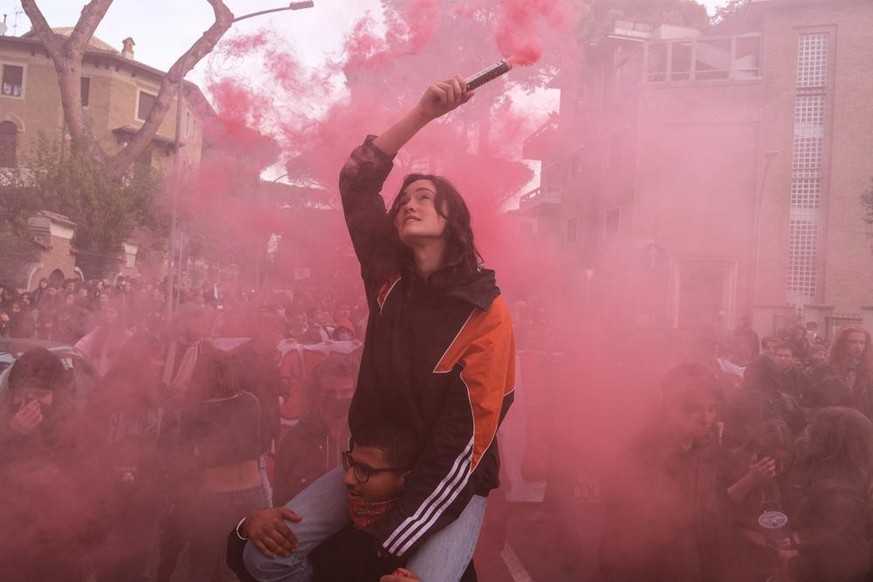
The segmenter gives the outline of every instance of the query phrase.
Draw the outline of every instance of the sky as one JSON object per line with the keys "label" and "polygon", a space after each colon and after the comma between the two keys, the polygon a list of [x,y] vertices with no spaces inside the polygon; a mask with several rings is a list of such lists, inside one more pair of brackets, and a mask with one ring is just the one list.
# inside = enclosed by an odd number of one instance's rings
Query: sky
{"label": "sky", "polygon": [[[211,8],[205,0],[116,0],[95,33],[97,37],[120,50],[122,39],[130,36],[136,41],[135,58],[139,61],[165,71],[185,49],[190,46],[211,23]],[[231,33],[237,34],[255,31],[263,27],[285,31],[299,58],[304,61],[316,64],[327,55],[337,51],[342,38],[352,24],[368,11],[378,12],[379,0],[315,0],[315,7],[310,9],[281,12],[249,19],[235,24]],[[40,0],[38,4],[52,27],[73,26],[85,2],[79,0]],[[227,3],[236,16],[285,5],[285,0],[228,0]],[[20,5],[19,0],[0,0],[0,13],[7,15],[8,34],[12,35]],[[29,21],[22,12],[17,17],[16,35],[20,35],[29,29]],[[203,63],[188,78],[196,82],[203,77]],[[711,13],[720,4],[721,0],[704,0]]]}
{"label": "sky", "polygon": [[[120,50],[122,39],[130,36],[136,41],[135,58],[139,61],[165,71],[185,49],[191,45],[212,22],[212,9],[205,0],[115,0],[96,33],[97,37]],[[236,23],[231,31],[232,35],[250,32],[266,27],[286,31],[299,57],[310,62],[317,62],[327,53],[337,50],[341,39],[352,23],[367,11],[379,6],[378,0],[316,0],[316,6],[310,9],[281,12],[257,17]],[[38,4],[52,27],[73,26],[86,2],[69,0],[40,0]],[[287,5],[284,0],[228,0],[227,4],[236,16]],[[0,11],[7,16],[8,34],[12,34],[15,10],[21,7],[17,0],[0,0]],[[29,29],[29,21],[23,13],[18,16],[18,36]],[[192,74],[191,79],[197,81],[199,69]]]}
{"label": "sky", "polygon": [[[135,60],[165,71],[213,22],[211,6],[204,0],[115,0],[94,35],[120,51],[123,39],[129,36],[135,40]],[[381,13],[379,0],[314,0],[315,6],[309,9],[279,12],[255,17],[236,23],[224,39],[254,33],[263,29],[279,32],[285,46],[293,51],[302,64],[315,68],[339,52],[343,40],[355,22],[368,13],[378,17]],[[38,0],[38,4],[52,27],[73,26],[86,2],[82,0]],[[207,77],[214,79],[215,70],[220,70],[220,76],[233,75],[238,70],[244,75],[246,64],[234,61],[227,63],[219,56],[205,57],[186,79],[196,83],[209,95]],[[558,96],[556,90],[546,89],[530,95],[513,92],[513,99],[534,118],[543,120],[558,107]],[[5,14],[9,35],[20,35],[30,29],[29,19],[21,12],[19,0],[0,0],[0,15]],[[225,0],[236,17],[272,8],[287,6],[287,0]],[[722,0],[705,0],[708,8],[712,13]],[[457,73],[466,74],[474,71],[443,71],[447,75]]]}

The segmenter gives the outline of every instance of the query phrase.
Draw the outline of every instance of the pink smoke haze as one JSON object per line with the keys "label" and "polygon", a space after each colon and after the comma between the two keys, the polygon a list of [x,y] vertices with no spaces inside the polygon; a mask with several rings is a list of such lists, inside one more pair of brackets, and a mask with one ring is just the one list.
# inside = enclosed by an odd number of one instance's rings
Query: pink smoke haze
{"label": "pink smoke haze", "polygon": [[495,33],[496,44],[501,54],[510,60],[511,64],[519,66],[529,66],[539,61],[543,53],[543,35],[566,30],[572,25],[571,13],[561,0],[510,0],[502,3],[502,13],[498,20]]}
{"label": "pink smoke haze", "polygon": [[[340,222],[335,230],[316,230],[268,206],[264,211],[240,193],[247,179],[272,163],[291,183],[306,186],[318,207],[339,209],[337,176],[350,151],[369,134],[379,134],[414,104],[429,83],[456,75],[471,75],[503,56],[519,67],[478,89],[474,98],[465,106],[419,133],[398,155],[382,195],[391,204],[404,174],[425,170],[448,177],[463,194],[472,214],[476,243],[488,267],[496,269],[500,287],[514,309],[520,341],[526,350],[563,354],[555,360],[526,362],[528,396],[533,405],[518,404],[515,414],[521,417],[524,406],[529,409],[527,451],[524,471],[533,480],[550,474],[549,450],[565,449],[590,468],[608,459],[649,402],[637,396],[636,381],[626,382],[628,374],[614,374],[615,360],[607,357],[613,345],[579,347],[581,304],[574,290],[557,285],[565,266],[582,260],[559,241],[531,245],[505,211],[533,178],[533,171],[521,160],[523,142],[545,122],[547,113],[514,101],[507,89],[514,85],[528,89],[542,86],[545,71],[568,58],[573,28],[584,8],[575,2],[551,0],[497,2],[486,0],[450,1],[385,2],[382,19],[366,14],[351,27],[339,54],[331,55],[315,70],[293,57],[293,42],[282,41],[274,31],[262,31],[243,37],[232,37],[211,57],[210,86],[220,118],[215,130],[232,134],[243,119],[260,130],[252,135],[240,131],[239,143],[211,153],[198,180],[192,183],[187,209],[192,219],[209,224],[217,241],[230,233],[244,244],[253,246],[269,232],[281,233],[285,242],[279,256],[291,256],[305,248],[309,265],[326,265],[344,274],[342,292],[361,293],[355,264],[336,259],[335,248],[349,254],[349,240]],[[247,68],[260,71],[256,80],[242,84],[234,72]],[[596,328],[583,333],[602,338],[613,338],[611,330]],[[279,145],[280,152],[272,162],[271,142]],[[487,547],[490,534],[485,533],[480,547]],[[592,391],[579,390],[582,380]]]}
{"label": "pink smoke haze", "polygon": [[[298,267],[324,272],[325,287],[312,290],[315,303],[324,295],[363,299],[359,273],[339,208],[338,175],[349,153],[369,135],[382,132],[415,104],[430,83],[453,76],[473,74],[503,57],[517,67],[480,88],[468,103],[423,130],[399,153],[382,195],[390,206],[405,174],[421,171],[445,176],[457,186],[471,210],[477,248],[512,308],[519,348],[518,401],[506,420],[527,426],[521,433],[510,427],[501,439],[517,439],[505,450],[507,484],[521,481],[558,483],[542,510],[561,535],[553,546],[570,548],[555,558],[556,568],[578,557],[578,534],[602,516],[602,506],[581,506],[573,492],[580,474],[598,476],[658,401],[653,380],[684,347],[664,346],[655,337],[646,351],[633,351],[641,342],[632,323],[632,305],[652,300],[645,285],[623,284],[597,290],[567,275],[591,264],[582,244],[567,244],[564,223],[542,228],[555,236],[530,236],[519,227],[518,198],[536,187],[533,170],[523,159],[526,142],[542,128],[546,147],[558,152],[579,146],[572,132],[547,131],[550,112],[524,101],[525,91],[543,90],[564,61],[573,58],[577,75],[584,61],[577,45],[578,25],[587,5],[573,0],[384,0],[380,19],[369,14],[355,22],[338,51],[315,67],[295,55],[294,39],[268,28],[246,35],[229,35],[208,59],[207,91],[216,114],[202,129],[208,146],[196,171],[183,167],[179,197],[179,228],[197,239],[185,244],[208,250],[217,260],[232,263],[246,282],[263,278],[265,288],[304,289],[309,285],[295,279]],[[579,210],[579,238],[602,236],[603,224]],[[487,524],[480,549],[492,558],[503,551],[504,539],[493,533]],[[275,234],[282,237],[273,264],[261,265],[268,242]],[[580,157],[580,166],[595,165],[603,154],[597,143]],[[496,522],[513,520],[516,512],[498,505],[489,512]],[[589,308],[595,295],[604,309],[594,315]],[[598,266],[596,281],[607,275],[610,265]],[[479,578],[486,582],[508,578],[493,575]]]}
{"label": "pink smoke haze", "polygon": [[[182,341],[200,325],[224,340],[275,333],[280,307],[290,319],[323,316],[328,307],[343,304],[353,325],[367,326],[367,308],[357,262],[341,209],[337,178],[351,151],[371,135],[379,135],[416,105],[429,84],[459,75],[464,79],[503,58],[515,66],[479,88],[467,103],[423,128],[397,155],[381,196],[389,207],[407,173],[442,175],[455,185],[470,209],[476,246],[511,309],[518,355],[514,403],[498,433],[502,487],[492,493],[474,562],[482,582],[513,580],[616,580],[597,570],[600,543],[611,525],[640,547],[685,530],[703,500],[665,495],[675,474],[615,483],[613,469],[634,461],[660,469],[690,458],[723,434],[696,435],[648,457],[625,454],[643,431],[656,425],[666,442],[688,426],[669,426],[659,378],[677,363],[697,362],[724,381],[730,398],[741,392],[733,351],[739,321],[764,295],[758,284],[785,291],[784,253],[848,235],[848,221],[835,230],[811,220],[788,220],[788,194],[806,200],[820,179],[828,197],[845,195],[824,183],[844,184],[838,170],[865,160],[863,150],[826,173],[807,167],[801,194],[794,193],[792,148],[839,162],[840,140],[830,140],[831,124],[795,124],[794,99],[824,100],[820,117],[829,119],[844,85],[794,89],[795,54],[774,46],[810,31],[809,70],[843,60],[868,27],[839,25],[840,54],[822,43],[828,27],[805,27],[754,14],[798,14],[798,21],[830,4],[866,11],[861,2],[752,3],[744,18],[689,41],[685,26],[659,27],[656,18],[692,18],[701,5],[679,0],[383,0],[348,26],[336,49],[315,63],[288,32],[267,27],[245,34],[229,33],[207,59],[204,88],[213,109],[196,128],[205,144],[199,164],[183,165],[166,190],[178,196],[180,278],[206,270],[199,298],[212,300],[227,281],[227,303],[203,316],[184,314],[162,328],[161,346],[123,354],[126,374],[100,388],[96,421],[62,443],[102,439],[117,419],[159,401],[169,334]],[[165,527],[167,498],[105,512],[100,507],[117,483],[93,450],[46,502],[27,493],[47,477],[25,457],[10,471],[19,492],[5,507],[15,519],[0,520],[0,537],[22,545],[61,524],[71,538],[96,543],[95,560],[140,553],[146,534]],[[616,491],[638,501],[640,512],[609,523]],[[130,540],[104,535],[91,518],[105,513],[129,530]],[[759,305],[772,333],[786,312],[782,295]],[[724,42],[742,27],[775,27],[776,35],[752,29]],[[687,404],[712,422],[715,408]],[[156,148],[170,167],[172,149],[158,144]],[[47,551],[38,544],[29,544],[27,558]],[[801,229],[802,243],[787,236],[794,225]],[[646,553],[632,546],[618,561]],[[829,69],[820,79],[844,79]],[[783,124],[796,133],[768,131]],[[272,311],[265,324],[255,311]],[[649,524],[677,526],[665,533]],[[786,73],[772,76],[761,63]],[[692,575],[654,579],[698,580]],[[34,535],[18,537],[26,524]]]}

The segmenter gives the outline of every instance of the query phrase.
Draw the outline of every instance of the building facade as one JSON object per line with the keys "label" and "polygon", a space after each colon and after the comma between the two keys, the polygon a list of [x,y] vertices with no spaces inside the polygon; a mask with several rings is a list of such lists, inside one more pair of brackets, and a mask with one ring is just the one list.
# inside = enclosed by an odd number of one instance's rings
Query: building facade
{"label": "building facade", "polygon": [[[20,37],[0,36],[0,167],[25,167],[42,139],[61,140],[60,155],[64,152],[68,140],[56,71],[53,63],[39,40],[30,33]],[[111,154],[121,149],[141,127],[154,104],[164,73],[134,59],[134,39],[126,38],[120,51],[94,37],[90,42],[83,59],[81,87],[83,106],[88,124],[94,136],[107,153]],[[182,168],[199,165],[203,146],[204,122],[215,114],[202,92],[195,84],[184,82],[181,125],[176,128],[178,99],[174,101],[155,136],[140,161],[162,171],[169,171],[176,153],[176,140],[182,145],[178,153]],[[37,266],[46,262],[40,258],[51,247],[53,255],[62,252],[49,244],[45,249],[34,239],[18,245],[6,246],[7,251],[21,246],[19,255],[7,261],[12,267],[0,271],[0,277],[22,288],[32,288],[41,276],[48,276]],[[52,260],[52,273],[66,277],[81,277],[83,271],[131,274],[135,269],[136,244],[127,241],[119,255],[78,265],[76,260]],[[47,214],[35,218],[41,225],[50,215],[52,232],[76,227],[60,215]],[[70,244],[73,230],[66,242],[66,252],[74,255],[76,251]],[[69,35],[71,28],[54,29],[57,35]],[[33,235],[35,225],[31,224],[28,231]]]}
{"label": "building facade", "polygon": [[873,291],[871,246],[860,200],[873,175],[873,136],[868,125],[873,116],[873,70],[866,64],[873,49],[873,4],[862,0],[752,0],[744,9],[704,32],[614,20],[593,40],[579,71],[562,73],[555,81],[562,88],[561,114],[527,141],[526,155],[543,161],[542,188],[522,198],[520,212],[530,216],[551,216],[551,232],[573,232],[585,268],[592,272],[592,300],[599,310],[629,312],[638,323],[689,328],[703,324],[733,326],[742,316],[751,315],[757,329],[767,333],[796,312],[829,328],[863,317]]}
{"label": "building facade", "polygon": [[[64,118],[57,78],[53,63],[37,37],[26,35],[22,37],[0,36],[0,159],[2,165],[16,165],[19,159],[25,159],[36,145],[41,134],[50,138],[64,134]],[[84,57],[81,84],[83,105],[88,123],[99,143],[110,153],[119,150],[143,124],[154,103],[164,73],[133,59],[133,39],[127,39],[121,52],[95,37],[91,41]],[[185,83],[182,122],[179,132],[180,141],[185,146],[180,150],[181,162],[188,165],[199,163],[203,141],[203,125],[205,118],[214,114],[199,88],[191,83]],[[160,168],[172,163],[176,133],[176,104],[175,100],[142,161]],[[70,34],[71,28],[59,28],[54,31],[61,35]]]}

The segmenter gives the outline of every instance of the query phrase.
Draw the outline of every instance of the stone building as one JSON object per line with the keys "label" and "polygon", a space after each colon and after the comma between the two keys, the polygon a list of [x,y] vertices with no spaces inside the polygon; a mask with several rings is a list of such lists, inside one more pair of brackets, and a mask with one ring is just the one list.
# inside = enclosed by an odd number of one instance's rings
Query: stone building
{"label": "stone building", "polygon": [[3,275],[4,282],[22,289],[31,289],[36,287],[39,280],[46,277],[53,286],[60,287],[66,278],[81,277],[81,271],[77,270],[75,252],[71,245],[76,225],[64,216],[52,212],[42,211],[29,218],[26,236],[15,235],[8,233],[0,234],[0,271]]}
{"label": "stone building", "polygon": [[[64,118],[54,65],[38,39],[29,33],[21,37],[0,36],[0,73],[2,80],[0,87],[0,160],[14,161],[34,147],[40,133],[50,136],[60,135],[64,128]],[[94,36],[85,53],[81,83],[83,103],[93,134],[108,152],[119,150],[142,125],[154,103],[164,72],[134,60],[133,39],[126,39],[120,52]],[[205,119],[214,113],[199,88],[187,81],[184,86],[182,125],[180,129],[181,162],[188,165],[199,163],[203,142],[203,124]],[[143,161],[162,168],[171,163],[175,147],[176,104],[174,101]],[[56,28],[55,32],[60,35],[69,35],[72,28]]]}
{"label": "stone building", "polygon": [[599,310],[626,312],[638,323],[689,328],[703,324],[731,327],[744,315],[751,315],[757,329],[767,334],[796,312],[832,330],[843,322],[862,319],[873,292],[873,259],[860,200],[873,175],[873,136],[867,120],[873,119],[873,70],[868,63],[873,47],[873,3],[863,0],[753,0],[743,9],[705,32],[614,19],[592,41],[578,71],[563,71],[554,81],[562,90],[560,114],[526,141],[526,157],[543,160],[542,187],[522,198],[519,213],[548,224],[548,231],[575,238],[581,265],[591,273],[592,304]]}
{"label": "stone building", "polygon": [[[56,73],[52,62],[39,40],[31,32],[21,37],[0,36],[0,167],[19,167],[36,146],[41,135],[50,139],[64,135],[64,119]],[[110,153],[122,148],[142,125],[153,105],[164,73],[134,59],[134,42],[132,38],[124,39],[121,52],[96,37],[91,40],[84,56],[81,85],[83,105],[89,125],[96,139]],[[202,152],[204,121],[215,114],[199,88],[194,83],[184,82],[182,124],[178,129],[180,163],[183,168],[199,164]],[[75,263],[60,261],[64,278],[100,272],[112,275],[135,272],[136,244],[127,241],[118,257],[92,257],[74,271]],[[162,170],[169,170],[176,152],[177,101],[175,100],[141,161]],[[33,287],[39,278],[23,277],[17,268],[13,273],[2,267],[0,277],[23,287]],[[9,246],[8,240],[2,254],[8,254],[14,249],[39,249],[36,238]],[[59,28],[54,31],[60,35],[69,35],[72,28]],[[52,227],[56,229],[65,218],[53,215],[60,222]],[[19,259],[32,263],[23,255]],[[34,217],[39,223],[44,217]]]}

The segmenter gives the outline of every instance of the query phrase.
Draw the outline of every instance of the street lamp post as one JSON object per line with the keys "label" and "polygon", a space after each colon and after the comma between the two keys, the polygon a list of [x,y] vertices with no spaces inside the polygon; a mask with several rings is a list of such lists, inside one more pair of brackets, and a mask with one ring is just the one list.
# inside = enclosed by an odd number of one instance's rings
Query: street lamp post
{"label": "street lamp post", "polygon": [[[167,316],[169,320],[174,311],[176,278],[175,274],[176,270],[174,263],[176,259],[177,220],[179,191],[181,187],[180,172],[180,149],[183,144],[181,140],[182,113],[184,101],[184,74],[179,79],[177,90],[177,106],[174,144],[175,148],[172,170],[171,218],[167,276],[168,287],[167,292]],[[266,14],[285,11],[294,11],[314,7],[314,0],[290,2],[287,6],[259,11],[236,17],[230,22],[234,23],[254,17]],[[181,279],[181,270],[178,271]]]}
{"label": "street lamp post", "polygon": [[773,150],[764,152],[764,166],[761,179],[760,187],[756,195],[754,207],[754,224],[751,275],[750,296],[751,298],[749,307],[750,315],[754,316],[755,306],[758,300],[759,280],[760,246],[760,240],[762,225],[762,221],[763,201],[768,174],[770,167],[772,161],[779,155],[778,151]]}
{"label": "street lamp post", "polygon": [[233,19],[232,22],[238,22],[250,18],[270,13],[292,10],[299,10],[314,7],[314,2],[312,0],[291,2],[288,6],[264,10],[244,15]]}

